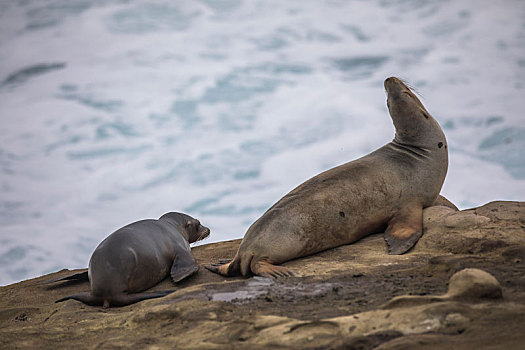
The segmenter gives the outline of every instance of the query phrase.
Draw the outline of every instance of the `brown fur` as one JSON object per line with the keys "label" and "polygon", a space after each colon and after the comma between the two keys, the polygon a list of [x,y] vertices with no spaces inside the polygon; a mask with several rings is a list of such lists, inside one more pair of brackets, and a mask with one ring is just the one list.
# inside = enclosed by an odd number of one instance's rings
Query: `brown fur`
{"label": "brown fur", "polygon": [[275,277],[289,274],[285,267],[275,265],[297,258],[356,241],[362,237],[387,227],[385,238],[388,244],[390,254],[401,254],[409,250],[417,241],[422,233],[422,209],[432,205],[437,199],[446,174],[448,163],[447,143],[441,128],[412,91],[399,79],[392,77],[384,81],[388,97],[387,103],[396,131],[394,140],[381,148],[361,158],[326,171],[308,180],[283,197],[259,218],[248,230],[234,259],[225,265],[206,266],[209,270],[227,276],[252,274]]}

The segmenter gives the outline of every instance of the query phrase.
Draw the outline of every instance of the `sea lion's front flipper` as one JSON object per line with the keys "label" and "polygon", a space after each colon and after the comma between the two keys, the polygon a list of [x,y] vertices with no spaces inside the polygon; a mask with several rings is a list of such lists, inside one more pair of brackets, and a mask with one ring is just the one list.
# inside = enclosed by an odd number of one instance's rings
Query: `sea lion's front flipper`
{"label": "sea lion's front flipper", "polygon": [[397,255],[405,253],[413,247],[422,235],[422,208],[420,207],[413,206],[404,209],[398,213],[389,221],[388,226],[385,232],[385,239],[387,243],[389,254]]}
{"label": "sea lion's front flipper", "polygon": [[260,276],[273,278],[288,277],[293,277],[297,275],[290,269],[284,266],[274,265],[266,261],[258,261],[252,260],[250,267],[253,273],[254,274]]}
{"label": "sea lion's front flipper", "polygon": [[199,270],[199,266],[196,262],[192,255],[190,250],[181,249],[176,252],[176,256],[172,264],[170,275],[173,282],[176,283],[187,277],[188,277],[194,274]]}

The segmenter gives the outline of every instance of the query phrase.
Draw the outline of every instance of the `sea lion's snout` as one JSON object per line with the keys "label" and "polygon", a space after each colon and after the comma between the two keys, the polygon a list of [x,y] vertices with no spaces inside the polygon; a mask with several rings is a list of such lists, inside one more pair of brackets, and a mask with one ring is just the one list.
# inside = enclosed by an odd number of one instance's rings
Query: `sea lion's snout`
{"label": "sea lion's snout", "polygon": [[385,78],[384,85],[385,89],[388,91],[395,87],[395,86],[402,85],[403,85],[402,81],[398,78],[393,76],[386,79]]}
{"label": "sea lion's snout", "polygon": [[398,78],[393,76],[385,79],[384,83],[385,87],[386,88],[392,84],[394,84],[402,81]]}
{"label": "sea lion's snout", "polygon": [[404,93],[405,93],[412,96],[412,94],[410,90],[403,82],[403,81],[396,77],[388,77],[384,82],[384,86],[390,100],[392,98],[396,99],[402,95]]}
{"label": "sea lion's snout", "polygon": [[204,226],[200,225],[199,230],[199,236],[197,240],[198,241],[202,240],[206,238],[210,235],[210,229]]}

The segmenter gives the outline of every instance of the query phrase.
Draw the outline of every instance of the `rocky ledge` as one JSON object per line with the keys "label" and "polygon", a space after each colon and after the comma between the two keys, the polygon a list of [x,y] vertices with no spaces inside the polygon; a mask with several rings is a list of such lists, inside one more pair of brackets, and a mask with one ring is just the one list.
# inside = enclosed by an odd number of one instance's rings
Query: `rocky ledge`
{"label": "rocky ledge", "polygon": [[[275,280],[263,278],[224,278],[201,268],[198,274],[177,285],[177,291],[166,297],[146,301],[125,307],[105,309],[88,306],[73,300],[57,304],[53,302],[63,296],[90,289],[88,283],[65,283],[55,286],[44,285],[45,281],[71,274],[66,270],[0,288],[0,348],[82,348],[105,349],[130,348],[153,349],[374,349],[523,349],[525,345],[525,202],[493,202],[477,208],[460,211],[441,206],[427,208],[424,212],[424,235],[413,250],[402,256],[388,256],[382,234],[372,235],[356,243],[286,263],[301,276]],[[192,250],[198,262],[202,265],[233,257],[240,240],[198,246]],[[166,279],[153,290],[173,289],[171,282]]]}

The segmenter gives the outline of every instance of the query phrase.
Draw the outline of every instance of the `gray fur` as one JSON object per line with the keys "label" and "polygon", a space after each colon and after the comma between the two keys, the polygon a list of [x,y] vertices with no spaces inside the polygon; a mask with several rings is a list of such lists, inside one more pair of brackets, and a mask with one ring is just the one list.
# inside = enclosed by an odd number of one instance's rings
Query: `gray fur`
{"label": "gray fur", "polygon": [[[90,305],[121,306],[147,299],[160,297],[168,294],[173,291],[144,293],[139,293],[154,286],[170,274],[175,283],[198,271],[199,267],[192,256],[189,244],[209,236],[209,229],[201,225],[199,221],[185,214],[179,213],[167,213],[157,220],[151,219],[138,221],[123,227],[113,233],[100,243],[91,256],[88,269],[88,275],[91,287],[91,293],[80,293],[60,299],[58,302],[70,299],[76,299]],[[67,277],[62,280],[71,278]]]}

